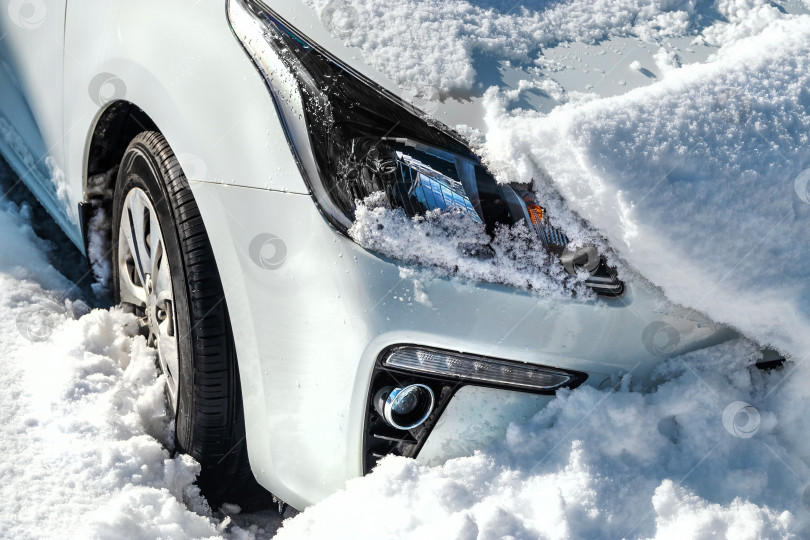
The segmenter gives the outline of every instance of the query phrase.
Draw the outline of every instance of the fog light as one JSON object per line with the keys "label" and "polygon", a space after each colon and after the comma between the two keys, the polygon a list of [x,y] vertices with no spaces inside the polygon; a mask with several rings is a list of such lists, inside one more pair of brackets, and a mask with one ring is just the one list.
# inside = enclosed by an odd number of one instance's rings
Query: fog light
{"label": "fog light", "polygon": [[389,386],[380,389],[376,394],[374,400],[374,407],[387,424],[397,429],[406,430],[414,429],[423,423],[430,415],[434,407],[435,398],[431,388],[423,384],[413,384],[401,388]]}
{"label": "fog light", "polygon": [[415,346],[398,346],[393,348],[384,356],[382,364],[385,367],[481,384],[509,387],[542,393],[552,393],[557,389],[564,386],[574,386],[584,380],[584,375],[548,367],[525,363]]}

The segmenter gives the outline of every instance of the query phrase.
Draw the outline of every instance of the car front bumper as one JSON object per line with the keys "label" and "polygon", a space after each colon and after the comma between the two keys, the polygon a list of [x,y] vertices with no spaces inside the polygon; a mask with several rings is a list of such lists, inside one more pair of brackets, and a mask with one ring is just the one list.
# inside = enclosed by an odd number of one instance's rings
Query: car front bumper
{"label": "car front bumper", "polygon": [[[363,474],[363,435],[370,380],[379,354],[390,345],[409,343],[583,372],[588,375],[585,384],[601,388],[627,372],[642,382],[662,358],[644,332],[651,324],[668,325],[677,336],[678,347],[666,353],[674,354],[718,343],[733,336],[733,332],[685,315],[643,287],[629,284],[622,298],[596,301],[552,301],[500,285],[471,283],[455,279],[432,278],[367,251],[333,229],[320,214],[312,199],[305,195],[192,181],[191,185],[215,253],[233,327],[242,382],[249,456],[253,472],[262,485],[297,509],[316,502],[343,487],[346,481]],[[417,458],[431,464],[469,453],[504,433],[509,423],[525,421],[553,398],[508,390],[464,387],[453,398]]]}

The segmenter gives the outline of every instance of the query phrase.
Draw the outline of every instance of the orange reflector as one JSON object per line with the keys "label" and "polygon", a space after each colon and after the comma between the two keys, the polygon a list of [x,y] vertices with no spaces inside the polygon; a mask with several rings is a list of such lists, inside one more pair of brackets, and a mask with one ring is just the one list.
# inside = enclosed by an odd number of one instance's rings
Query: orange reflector
{"label": "orange reflector", "polygon": [[530,217],[533,224],[540,224],[542,220],[543,216],[543,209],[539,206],[535,204],[527,204],[527,208]]}

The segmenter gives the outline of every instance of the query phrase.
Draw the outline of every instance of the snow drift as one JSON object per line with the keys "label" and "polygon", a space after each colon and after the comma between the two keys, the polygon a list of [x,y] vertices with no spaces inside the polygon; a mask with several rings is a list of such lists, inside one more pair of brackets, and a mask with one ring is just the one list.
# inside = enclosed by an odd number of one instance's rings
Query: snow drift
{"label": "snow drift", "polygon": [[493,159],[508,160],[541,183],[555,187],[579,215],[584,216],[625,260],[666,292],[669,299],[704,313],[800,360],[810,347],[810,243],[806,231],[810,223],[810,200],[807,189],[810,147],[810,17],[804,16],[787,21],[777,21],[760,34],[720,49],[713,63],[685,66],[668,74],[661,82],[615,97],[572,106],[564,105],[545,117],[526,112],[508,113],[497,90],[489,91],[487,149]]}
{"label": "snow drift", "polygon": [[29,212],[4,202],[0,203],[0,345],[0,394],[3,406],[0,416],[0,496],[3,502],[0,525],[3,536],[17,538],[213,538],[226,532],[234,538],[253,536],[253,532],[231,526],[229,518],[217,520],[194,484],[200,465],[188,456],[172,456],[169,450],[173,444],[171,420],[165,406],[163,377],[158,375],[154,350],[147,347],[134,317],[119,310],[91,310],[80,298],[80,291],[51,266],[46,255],[52,246],[36,237],[28,224]]}
{"label": "snow drift", "polygon": [[441,467],[427,467],[405,458],[386,458],[370,476],[351,482],[345,490],[285,523],[277,538],[373,538],[416,537],[469,538],[788,538],[809,535],[810,443],[807,438],[810,391],[802,378],[785,370],[765,372],[751,366],[760,354],[750,342],[740,340],[666,361],[657,372],[658,387],[651,393],[630,392],[626,386],[602,392],[586,386],[560,395],[525,425],[512,425],[504,439],[473,456],[451,460]]}

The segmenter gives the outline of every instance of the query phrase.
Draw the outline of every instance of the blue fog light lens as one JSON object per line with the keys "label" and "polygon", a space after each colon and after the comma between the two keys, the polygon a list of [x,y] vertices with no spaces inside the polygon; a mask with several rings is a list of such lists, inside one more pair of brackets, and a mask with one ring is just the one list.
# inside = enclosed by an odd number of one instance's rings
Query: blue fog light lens
{"label": "blue fog light lens", "polygon": [[434,394],[430,387],[423,384],[412,384],[403,388],[385,387],[378,391],[374,400],[375,408],[387,424],[397,429],[406,430],[414,429],[423,423],[430,415],[433,410],[435,401]]}

